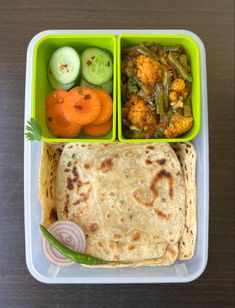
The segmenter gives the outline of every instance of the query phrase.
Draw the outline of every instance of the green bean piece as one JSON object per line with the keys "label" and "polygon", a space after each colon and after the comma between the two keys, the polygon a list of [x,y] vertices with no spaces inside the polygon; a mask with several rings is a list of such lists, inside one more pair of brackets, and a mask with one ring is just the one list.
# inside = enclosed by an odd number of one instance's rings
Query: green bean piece
{"label": "green bean piece", "polygon": [[170,52],[168,56],[168,59],[171,64],[176,68],[177,72],[181,75],[183,79],[188,81],[191,82],[192,82],[192,76],[189,74],[188,73],[185,68],[181,65],[174,55]]}
{"label": "green bean piece", "polygon": [[191,103],[191,95],[188,95],[185,101],[184,102],[184,116],[192,116]]}
{"label": "green bean piece", "polygon": [[156,61],[159,61],[159,59],[158,55],[157,55],[147,48],[146,47],[142,47],[138,46],[137,49],[139,53],[144,55],[150,58],[151,58]]}
{"label": "green bean piece", "polygon": [[157,84],[155,88],[154,95],[154,99],[156,103],[157,108],[156,110],[157,114],[162,115],[164,115],[164,99],[163,88],[162,84]]}
{"label": "green bean piece", "polygon": [[179,53],[183,51],[183,46],[181,45],[175,45],[173,46],[164,46],[165,51],[168,52],[177,52]]}
{"label": "green bean piece", "polygon": [[190,66],[188,64],[188,59],[186,54],[183,54],[179,56],[179,61],[188,73],[190,72]]}
{"label": "green bean piece", "polygon": [[52,235],[44,226],[40,225],[40,227],[42,234],[52,246],[58,250],[61,254],[73,261],[77,263],[91,265],[97,265],[101,264],[110,263],[109,261],[105,261],[100,259],[83,253],[79,253],[72,250],[65,246]]}
{"label": "green bean piece", "polygon": [[[145,139],[146,137],[146,133],[142,131],[139,131],[133,130],[128,127],[124,125],[123,128],[123,133],[126,138],[131,139]],[[119,261],[118,263],[120,263]]]}
{"label": "green bean piece", "polygon": [[129,80],[127,83],[127,93],[129,94],[133,94],[131,93],[136,94],[138,91],[138,87],[135,85],[137,84],[135,84]]}
{"label": "green bean piece", "polygon": [[169,91],[171,82],[171,77],[169,71],[165,70],[164,69],[163,80],[164,96],[164,109],[167,110],[168,110],[169,95]]}

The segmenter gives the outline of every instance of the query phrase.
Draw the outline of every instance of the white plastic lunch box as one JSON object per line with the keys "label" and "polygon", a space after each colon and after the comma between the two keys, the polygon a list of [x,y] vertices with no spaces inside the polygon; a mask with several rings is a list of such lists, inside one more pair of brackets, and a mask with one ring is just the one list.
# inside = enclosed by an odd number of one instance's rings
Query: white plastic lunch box
{"label": "white plastic lunch box", "polygon": [[208,120],[207,97],[207,85],[205,47],[197,35],[189,31],[183,30],[50,30],[39,33],[33,38],[29,44],[27,52],[26,74],[25,97],[25,124],[31,118],[32,84],[33,54],[35,45],[42,37],[49,35],[62,34],[66,35],[73,34],[113,34],[117,36],[122,33],[165,34],[189,35],[197,43],[200,50],[201,80],[201,129],[196,138],[192,141],[196,148],[197,155],[197,241],[195,255],[190,261],[176,261],[172,266],[158,267],[123,268],[117,269],[96,269],[88,268],[75,264],[70,267],[60,268],[50,263],[45,257],[41,248],[41,237],[39,227],[41,219],[41,206],[38,199],[38,178],[41,149],[41,142],[34,142],[24,141],[24,198],[26,262],[29,271],[34,278],[45,283],[71,283],[75,284],[94,283],[178,283],[193,281],[201,275],[206,267],[208,255],[208,231],[209,209],[209,167],[208,144]]}

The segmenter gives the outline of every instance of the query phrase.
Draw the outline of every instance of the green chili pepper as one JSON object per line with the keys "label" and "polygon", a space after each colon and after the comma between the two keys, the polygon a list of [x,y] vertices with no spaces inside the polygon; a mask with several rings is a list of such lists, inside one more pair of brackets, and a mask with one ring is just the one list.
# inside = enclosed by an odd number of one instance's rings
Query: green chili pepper
{"label": "green chili pepper", "polygon": [[188,81],[191,82],[192,82],[192,76],[189,74],[188,73],[185,68],[181,65],[174,55],[170,52],[168,56],[168,59],[171,64],[176,68],[177,72],[181,75],[183,79]]}
{"label": "green chili pepper", "polygon": [[164,95],[164,109],[167,110],[168,108],[169,94],[169,90],[171,81],[171,77],[169,71],[165,70],[163,75],[163,79]]}
{"label": "green chili pepper", "polygon": [[40,228],[43,235],[53,247],[57,249],[61,254],[73,261],[77,263],[91,265],[97,265],[102,264],[111,263],[111,261],[104,261],[98,258],[85,254],[76,252],[72,250],[65,246],[54,237],[44,226],[40,225]]}
{"label": "green chili pepper", "polygon": [[154,95],[154,99],[156,103],[157,107],[156,112],[158,113],[156,114],[164,115],[164,99],[163,88],[162,84],[157,84],[155,88]]}

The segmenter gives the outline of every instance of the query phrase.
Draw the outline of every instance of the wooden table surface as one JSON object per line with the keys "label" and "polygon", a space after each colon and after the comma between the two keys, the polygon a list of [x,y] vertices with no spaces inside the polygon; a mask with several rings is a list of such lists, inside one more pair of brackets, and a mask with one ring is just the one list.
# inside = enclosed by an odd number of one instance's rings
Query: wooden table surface
{"label": "wooden table surface", "polygon": [[[146,307],[233,307],[234,301],[234,122],[234,0],[201,0],[157,1],[151,0],[139,1],[111,0],[63,1],[47,0],[33,1],[27,0],[17,1],[1,0],[0,11],[0,201],[0,307]],[[23,170],[23,130],[25,69],[26,49],[30,40],[37,32],[47,29],[100,29],[167,29],[179,28],[191,30],[199,35],[205,44],[207,55],[209,111],[210,143],[210,232],[208,265],[203,275],[193,283],[177,285],[170,284],[134,285],[43,285],[30,276],[25,263],[24,237]]]}

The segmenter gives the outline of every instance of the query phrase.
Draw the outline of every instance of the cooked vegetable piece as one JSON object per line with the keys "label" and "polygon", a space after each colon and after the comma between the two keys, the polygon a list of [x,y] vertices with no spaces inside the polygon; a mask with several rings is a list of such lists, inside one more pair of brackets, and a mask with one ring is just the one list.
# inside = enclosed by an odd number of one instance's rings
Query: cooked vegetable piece
{"label": "cooked vegetable piece", "polygon": [[89,124],[82,127],[82,131],[89,136],[99,137],[102,136],[106,135],[110,130],[112,127],[112,119],[111,119],[106,122],[102,124],[99,125]]}
{"label": "cooked vegetable piece", "polygon": [[74,123],[68,120],[64,111],[64,102],[66,95],[67,97],[67,92],[62,90],[56,90],[48,95],[46,102],[46,117],[47,125],[49,129],[53,134],[54,136],[59,137],[68,137],[72,138],[79,134],[80,130],[81,130],[81,126]]}
{"label": "cooked vegetable piece", "polygon": [[178,72],[182,77],[184,79],[189,81],[190,82],[192,81],[192,77],[186,70],[179,62],[175,56],[170,52],[168,58],[169,62],[175,67]]}
{"label": "cooked vegetable piece", "polygon": [[59,82],[63,84],[68,84],[74,82],[78,77],[80,69],[80,60],[79,56],[76,51],[72,48],[67,46],[59,48],[52,54],[50,61],[49,66],[50,71],[51,71],[54,78]]}
{"label": "cooked vegetable piece", "polygon": [[160,115],[164,115],[164,101],[163,88],[162,84],[157,84],[155,88],[154,94],[154,98],[157,106],[156,113]]}
{"label": "cooked vegetable piece", "polygon": [[102,103],[102,106],[100,114],[96,120],[92,122],[92,124],[97,125],[98,125],[102,124],[106,122],[111,118],[113,111],[113,104],[112,99],[108,93],[101,89],[96,88],[94,90],[99,97]]}
{"label": "cooked vegetable piece", "polygon": [[165,70],[163,75],[163,79],[164,95],[164,109],[167,110],[168,110],[169,93],[169,90],[171,82],[171,77],[169,71]]}
{"label": "cooked vegetable piece", "polygon": [[173,46],[164,46],[165,51],[168,52],[174,52],[181,53],[183,51],[183,47],[180,45],[175,45]]}
{"label": "cooked vegetable piece", "polygon": [[93,89],[78,87],[76,87],[70,90],[64,100],[64,110],[66,114],[66,118],[70,121],[76,124],[81,125],[85,125],[92,122],[97,119],[100,114],[102,106],[102,103],[97,93]]}
{"label": "cooked vegetable piece", "polygon": [[113,71],[113,64],[111,55],[103,50],[99,48],[92,47],[85,50],[82,54],[82,72],[84,77],[89,83],[97,85],[100,85],[106,82],[112,77]]}
{"label": "cooked vegetable piece", "polygon": [[192,116],[191,103],[191,96],[188,96],[184,102],[184,115],[187,116]]}
{"label": "cooked vegetable piece", "polygon": [[192,128],[193,122],[193,118],[191,117],[186,117],[178,113],[176,113],[170,118],[169,125],[165,131],[165,136],[168,138],[174,138],[186,132],[190,129]]}

